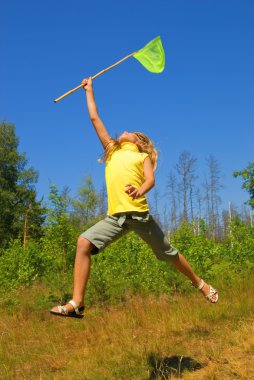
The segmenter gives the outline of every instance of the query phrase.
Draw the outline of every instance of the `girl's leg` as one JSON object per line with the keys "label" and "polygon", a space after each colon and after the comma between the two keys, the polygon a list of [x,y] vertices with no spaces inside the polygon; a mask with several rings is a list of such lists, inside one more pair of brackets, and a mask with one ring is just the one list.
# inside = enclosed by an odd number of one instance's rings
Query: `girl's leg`
{"label": "girl's leg", "polygon": [[[183,274],[190,279],[191,283],[197,288],[200,285],[201,281],[200,277],[198,277],[182,254],[178,253],[177,257],[171,261],[172,265],[176,268]],[[204,283],[204,285],[200,291],[206,296],[208,295],[210,291],[210,287],[208,284]],[[212,300],[216,300],[216,296],[212,296]]]}
{"label": "girl's leg", "polygon": [[190,279],[190,280],[195,287],[198,287],[200,283],[201,279],[198,277],[189,264],[183,255],[179,253],[176,258],[171,260],[172,265],[176,268],[183,274]]}
{"label": "girl's leg", "polygon": [[78,240],[75,260],[74,271],[74,282],[73,299],[78,306],[83,306],[84,300],[85,290],[88,280],[90,272],[91,258],[91,251],[94,246],[91,242],[86,239],[82,237],[79,237]]}
{"label": "girl's leg", "polygon": [[[74,269],[74,282],[73,299],[77,306],[78,307],[83,306],[84,300],[85,291],[90,271],[91,256],[91,252],[95,245],[90,242],[90,238],[93,237],[97,243],[100,248],[104,248],[107,245],[116,240],[128,232],[128,228],[123,226],[119,224],[117,218],[110,217],[106,217],[105,219],[100,221],[93,226],[89,229],[84,232],[78,239],[75,262]],[[74,308],[70,303],[66,303],[68,304],[64,305],[67,312],[72,312]],[[56,312],[58,315],[59,313],[58,308],[57,306],[50,311]]]}
{"label": "girl's leg", "polygon": [[[165,257],[169,251],[173,249],[160,227],[152,217],[150,216],[149,220],[139,223],[133,224],[132,228],[152,249],[158,259],[165,260]],[[178,253],[178,254],[174,259],[173,255],[170,261],[173,265],[176,268],[183,274],[192,282],[193,286],[197,287],[201,284],[201,280],[199,276],[195,273],[187,261],[182,254]],[[206,297],[210,292],[210,286],[205,283],[201,290],[201,291]],[[216,299],[215,295],[212,299]],[[169,258],[167,257],[167,262]]]}
{"label": "girl's leg", "polygon": [[[89,276],[90,271],[91,255],[91,251],[93,247],[92,243],[83,237],[79,237],[78,239],[76,253],[74,269],[74,282],[73,299],[78,307],[83,306],[84,300],[85,290]],[[67,311],[73,311],[73,306],[68,303],[65,306]],[[57,311],[57,307],[53,307],[52,311]]]}

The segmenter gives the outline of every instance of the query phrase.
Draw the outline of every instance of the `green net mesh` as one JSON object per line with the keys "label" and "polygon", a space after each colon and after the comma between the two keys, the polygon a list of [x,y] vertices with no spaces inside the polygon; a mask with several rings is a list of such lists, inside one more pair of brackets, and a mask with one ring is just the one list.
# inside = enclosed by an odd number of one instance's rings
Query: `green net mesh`
{"label": "green net mesh", "polygon": [[165,55],[163,47],[161,40],[162,39],[158,36],[153,40],[149,42],[146,46],[133,55],[145,68],[151,72],[155,73],[159,73],[163,71],[165,66]]}

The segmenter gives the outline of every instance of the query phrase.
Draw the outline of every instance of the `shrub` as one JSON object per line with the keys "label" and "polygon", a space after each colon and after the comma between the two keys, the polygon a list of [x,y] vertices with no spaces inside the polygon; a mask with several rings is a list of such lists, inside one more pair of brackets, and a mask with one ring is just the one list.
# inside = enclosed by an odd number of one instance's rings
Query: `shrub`
{"label": "shrub", "polygon": [[4,289],[12,288],[22,284],[29,284],[39,276],[43,274],[44,259],[40,252],[39,243],[31,242],[24,247],[21,244],[19,240],[14,240],[7,250],[2,251],[0,258],[0,277],[1,287]]}

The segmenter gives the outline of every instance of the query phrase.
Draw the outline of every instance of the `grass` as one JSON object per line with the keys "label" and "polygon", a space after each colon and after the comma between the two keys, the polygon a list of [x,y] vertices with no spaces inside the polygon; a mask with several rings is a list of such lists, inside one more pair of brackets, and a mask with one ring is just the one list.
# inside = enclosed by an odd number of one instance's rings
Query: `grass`
{"label": "grass", "polygon": [[94,380],[154,380],[178,378],[196,380],[211,380],[254,379],[254,326],[253,322],[254,308],[254,284],[246,279],[239,279],[232,288],[221,280],[218,284],[220,289],[220,299],[218,305],[211,305],[197,292],[193,289],[190,294],[177,294],[161,297],[136,295],[117,305],[96,305],[89,307],[83,320],[59,318],[49,315],[48,310],[54,303],[49,301],[47,287],[37,285],[3,295],[0,304],[0,379],[71,379]]}

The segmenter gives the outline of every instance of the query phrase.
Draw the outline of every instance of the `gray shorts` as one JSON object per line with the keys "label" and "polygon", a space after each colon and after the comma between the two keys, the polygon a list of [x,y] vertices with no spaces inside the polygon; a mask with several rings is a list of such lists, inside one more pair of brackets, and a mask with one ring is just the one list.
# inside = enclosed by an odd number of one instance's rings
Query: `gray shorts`
{"label": "gray shorts", "polygon": [[153,218],[148,212],[141,213],[135,212],[123,213],[112,216],[108,216],[103,220],[100,221],[80,235],[82,237],[90,241],[94,246],[91,254],[95,254],[104,249],[109,244],[114,241],[115,241],[127,233],[133,231],[149,245],[156,256],[160,260],[170,261],[178,256],[178,252],[175,248],[171,246],[167,238],[159,226]]}

